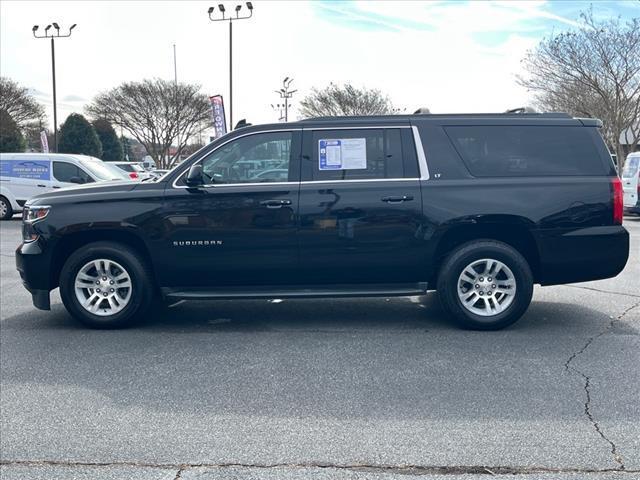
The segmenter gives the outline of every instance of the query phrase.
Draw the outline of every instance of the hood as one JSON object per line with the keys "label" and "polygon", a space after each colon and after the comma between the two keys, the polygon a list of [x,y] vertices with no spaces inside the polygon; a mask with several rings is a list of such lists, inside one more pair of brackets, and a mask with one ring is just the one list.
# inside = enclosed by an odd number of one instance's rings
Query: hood
{"label": "hood", "polygon": [[135,198],[138,193],[147,192],[150,190],[164,190],[165,182],[143,183],[124,180],[122,181],[114,181],[94,183],[65,188],[37,195],[31,198],[27,201],[26,205],[33,205],[37,203],[46,204],[70,203],[97,200],[112,199]]}

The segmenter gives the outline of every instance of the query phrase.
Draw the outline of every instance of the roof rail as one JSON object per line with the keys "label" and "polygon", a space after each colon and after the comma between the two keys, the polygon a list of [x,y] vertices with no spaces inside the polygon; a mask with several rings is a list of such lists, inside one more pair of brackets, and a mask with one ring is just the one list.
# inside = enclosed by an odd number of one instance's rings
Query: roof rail
{"label": "roof rail", "polygon": [[[434,117],[481,117],[486,116],[490,117],[511,116],[535,116],[547,118],[562,118],[571,119],[574,117],[564,112],[538,112],[524,111],[524,107],[500,113],[470,113],[462,114],[458,113],[446,114],[427,114]],[[332,121],[341,120],[366,120],[378,118],[392,120],[396,119],[399,120],[420,117],[424,117],[425,113],[415,113],[413,114],[399,114],[377,115],[347,116],[322,116],[303,119],[296,121],[301,123],[312,122]]]}

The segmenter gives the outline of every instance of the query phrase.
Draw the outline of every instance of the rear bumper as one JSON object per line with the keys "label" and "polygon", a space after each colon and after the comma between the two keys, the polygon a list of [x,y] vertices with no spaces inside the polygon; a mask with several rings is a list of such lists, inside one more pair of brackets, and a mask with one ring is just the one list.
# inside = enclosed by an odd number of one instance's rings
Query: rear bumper
{"label": "rear bumper", "polygon": [[37,241],[21,244],[17,249],[15,253],[16,267],[19,273],[25,288],[31,293],[33,304],[36,308],[43,310],[50,310],[50,263],[47,255],[44,254]]}
{"label": "rear bumper", "polygon": [[615,277],[624,269],[629,256],[629,233],[621,226],[604,226],[600,227],[592,227],[562,232],[544,233],[539,233],[538,238],[540,261],[539,282],[543,285],[550,285],[589,281]]}

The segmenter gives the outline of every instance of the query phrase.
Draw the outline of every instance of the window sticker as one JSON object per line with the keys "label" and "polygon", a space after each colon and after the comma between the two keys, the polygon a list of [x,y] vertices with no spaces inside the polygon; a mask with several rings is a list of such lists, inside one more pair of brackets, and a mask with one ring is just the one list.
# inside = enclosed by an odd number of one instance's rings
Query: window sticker
{"label": "window sticker", "polygon": [[353,138],[351,139],[323,139],[319,140],[319,170],[344,170],[367,169],[366,152],[366,138]]}

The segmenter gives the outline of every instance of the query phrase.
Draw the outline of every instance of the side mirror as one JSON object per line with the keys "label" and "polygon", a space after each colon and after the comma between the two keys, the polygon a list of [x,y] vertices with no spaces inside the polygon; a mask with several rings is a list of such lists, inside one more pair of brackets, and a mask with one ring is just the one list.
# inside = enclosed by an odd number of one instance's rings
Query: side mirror
{"label": "side mirror", "polygon": [[203,173],[201,164],[197,164],[190,167],[186,177],[185,182],[188,187],[195,188],[199,187],[204,185]]}
{"label": "side mirror", "polygon": [[85,182],[81,177],[73,176],[75,177],[71,177],[69,180],[70,183],[79,184],[84,184]]}

